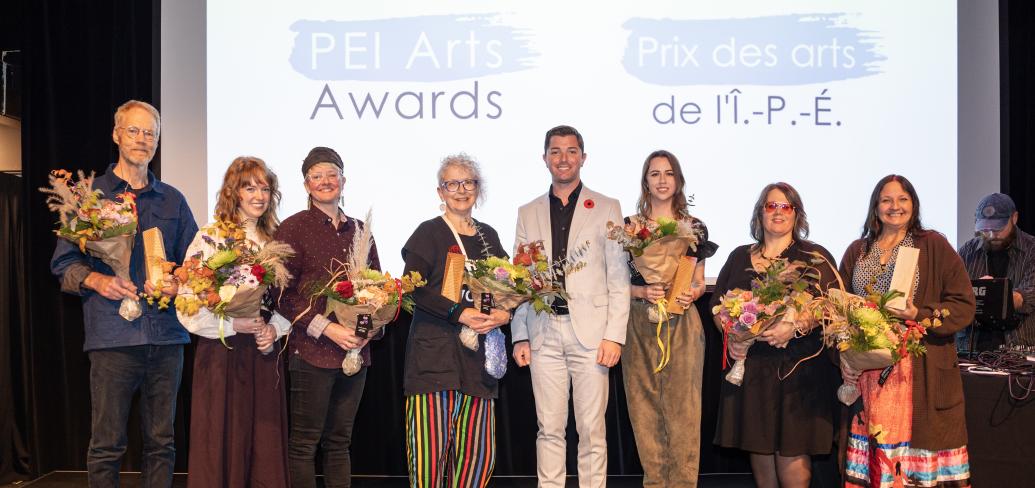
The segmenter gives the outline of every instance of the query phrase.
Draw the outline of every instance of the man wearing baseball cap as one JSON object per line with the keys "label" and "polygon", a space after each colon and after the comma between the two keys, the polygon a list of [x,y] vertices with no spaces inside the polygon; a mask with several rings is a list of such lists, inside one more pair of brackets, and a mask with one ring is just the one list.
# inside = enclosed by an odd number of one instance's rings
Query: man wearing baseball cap
{"label": "man wearing baseball cap", "polygon": [[[1001,193],[993,193],[981,199],[975,213],[975,237],[964,244],[959,251],[971,279],[988,278],[1008,278],[1013,288],[1012,300],[1015,313],[1013,318],[1018,324],[1017,329],[1000,333],[993,331],[983,331],[979,336],[982,342],[973,349],[982,350],[994,347],[1002,343],[1035,346],[1035,266],[1035,238],[1017,227],[1019,214],[1013,201],[1009,196]],[[959,333],[958,344],[964,346],[969,344],[970,327]]]}

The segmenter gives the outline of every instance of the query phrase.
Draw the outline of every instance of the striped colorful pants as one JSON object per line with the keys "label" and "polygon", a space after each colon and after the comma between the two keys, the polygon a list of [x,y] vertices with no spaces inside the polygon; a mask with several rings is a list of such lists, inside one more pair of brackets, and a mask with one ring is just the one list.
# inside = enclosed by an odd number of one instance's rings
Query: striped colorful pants
{"label": "striped colorful pants", "polygon": [[495,427],[494,400],[475,397],[451,390],[410,396],[406,398],[407,457],[410,486],[415,488],[464,487],[484,487],[488,485],[495,464]]}

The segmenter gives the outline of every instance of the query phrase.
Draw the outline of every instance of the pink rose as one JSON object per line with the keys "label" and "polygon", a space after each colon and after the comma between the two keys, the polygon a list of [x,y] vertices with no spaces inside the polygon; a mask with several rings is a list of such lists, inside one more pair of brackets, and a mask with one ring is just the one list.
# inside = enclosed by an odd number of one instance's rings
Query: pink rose
{"label": "pink rose", "polygon": [[751,326],[757,322],[757,318],[756,314],[748,312],[743,312],[739,318],[740,322],[748,326]]}

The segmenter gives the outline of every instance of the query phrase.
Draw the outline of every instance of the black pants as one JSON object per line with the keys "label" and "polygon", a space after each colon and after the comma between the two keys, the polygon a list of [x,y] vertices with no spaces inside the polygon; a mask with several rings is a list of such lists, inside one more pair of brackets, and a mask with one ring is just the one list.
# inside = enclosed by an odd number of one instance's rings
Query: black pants
{"label": "black pants", "polygon": [[315,456],[318,445],[322,453],[322,469],[324,477],[324,486],[328,488],[349,487],[351,476],[350,443],[355,416],[362,396],[367,369],[363,368],[353,376],[346,376],[340,368],[328,369],[312,366],[296,355],[290,355],[289,366],[291,383],[290,404],[290,431],[288,453],[291,484],[292,488],[315,488]]}

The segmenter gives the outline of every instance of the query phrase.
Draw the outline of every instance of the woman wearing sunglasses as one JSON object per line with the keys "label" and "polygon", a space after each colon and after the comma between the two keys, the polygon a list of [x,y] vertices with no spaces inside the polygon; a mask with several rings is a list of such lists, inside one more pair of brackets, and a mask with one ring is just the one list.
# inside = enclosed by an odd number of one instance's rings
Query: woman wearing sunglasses
{"label": "woman wearing sunglasses", "polygon": [[[723,380],[721,387],[719,414],[715,443],[723,447],[740,449],[748,452],[756,485],[761,488],[809,487],[811,475],[810,456],[830,454],[833,438],[833,419],[838,372],[834,361],[826,354],[815,355],[822,350],[821,330],[812,320],[782,321],[766,329],[754,343],[729,341],[728,352],[733,359],[747,358],[741,386]],[[810,263],[817,251],[833,264],[833,258],[825,248],[807,240],[809,227],[801,198],[791,185],[781,182],[766,185],[755,204],[750,227],[755,243],[741,246],[732,251],[718,276],[711,304],[715,307],[726,292],[736,288],[750,291],[752,280],[761,276],[774,261]],[[823,289],[836,285],[836,277],[829,265],[815,266],[821,274],[818,285]]]}

